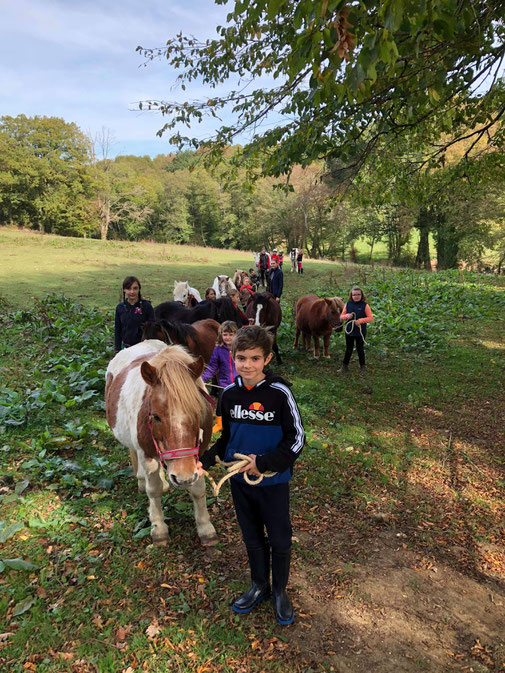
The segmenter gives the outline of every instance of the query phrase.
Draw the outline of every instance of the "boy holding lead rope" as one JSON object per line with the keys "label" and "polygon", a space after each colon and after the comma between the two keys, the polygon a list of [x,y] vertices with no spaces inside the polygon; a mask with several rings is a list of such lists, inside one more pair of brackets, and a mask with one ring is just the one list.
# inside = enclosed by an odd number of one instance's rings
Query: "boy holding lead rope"
{"label": "boy holding lead rope", "polygon": [[[203,468],[207,469],[216,463],[216,456],[229,462],[236,453],[247,454],[251,461],[230,478],[230,485],[236,513],[248,555],[252,583],[250,588],[233,603],[232,608],[236,613],[248,613],[263,600],[273,596],[277,621],[284,626],[294,621],[294,611],[286,590],[289,575],[292,531],[289,510],[289,483],[294,462],[300,454],[305,441],[305,435],[298,407],[286,381],[263,369],[272,359],[272,336],[261,326],[246,326],[239,330],[233,340],[231,347],[238,376],[233,383],[223,390],[216,413],[222,417],[223,431],[216,444],[201,457]],[[257,484],[251,485],[244,480],[243,472],[248,473],[248,480],[265,475]],[[270,585],[270,548],[272,553],[272,589]],[[264,473],[276,473],[270,477]]]}

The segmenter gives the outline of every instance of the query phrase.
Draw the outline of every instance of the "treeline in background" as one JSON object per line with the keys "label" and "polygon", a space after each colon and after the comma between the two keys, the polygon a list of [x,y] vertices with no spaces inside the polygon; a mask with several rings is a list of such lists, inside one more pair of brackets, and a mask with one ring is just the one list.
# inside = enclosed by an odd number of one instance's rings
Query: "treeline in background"
{"label": "treeline in background", "polygon": [[276,179],[258,177],[232,166],[233,146],[226,150],[223,163],[208,168],[201,153],[189,151],[155,157],[121,156],[111,159],[112,140],[107,130],[92,140],[74,124],[55,117],[20,117],[0,117],[0,224],[18,226],[55,234],[109,239],[142,240],[253,250],[265,245],[288,250],[295,246],[303,248],[311,257],[370,262],[380,256],[392,264],[429,269],[453,268],[463,265],[501,273],[505,263],[505,207],[503,153],[472,150],[471,161],[459,161],[470,149],[457,143],[441,157],[437,165],[409,172],[404,166],[416,164],[407,139],[374,158],[363,171],[352,175],[337,165],[320,161],[304,168],[296,166],[282,187]]}

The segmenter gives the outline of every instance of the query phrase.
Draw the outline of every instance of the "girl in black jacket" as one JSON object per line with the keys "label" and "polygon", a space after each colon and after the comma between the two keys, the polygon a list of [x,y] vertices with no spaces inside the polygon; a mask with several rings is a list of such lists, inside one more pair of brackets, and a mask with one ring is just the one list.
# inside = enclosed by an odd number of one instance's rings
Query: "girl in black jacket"
{"label": "girl in black jacket", "polygon": [[115,313],[115,351],[118,352],[122,349],[138,343],[142,340],[142,325],[146,322],[155,320],[153,307],[149,301],[142,299],[140,294],[141,286],[140,281],[134,276],[127,276],[123,282],[123,301],[117,305]]}

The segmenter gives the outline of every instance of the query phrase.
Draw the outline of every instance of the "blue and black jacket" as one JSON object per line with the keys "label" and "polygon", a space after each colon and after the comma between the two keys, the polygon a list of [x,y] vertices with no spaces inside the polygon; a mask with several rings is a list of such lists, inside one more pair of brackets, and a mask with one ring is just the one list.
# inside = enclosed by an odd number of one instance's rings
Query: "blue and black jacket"
{"label": "blue and black jacket", "polygon": [[283,271],[278,267],[274,270],[270,270],[269,275],[269,290],[276,298],[280,298],[282,296],[283,288]]}
{"label": "blue and black jacket", "polygon": [[[348,314],[354,313],[356,319],[361,319],[366,318],[366,310],[367,302],[363,301],[357,302],[353,302],[352,300],[348,300],[345,307]],[[345,334],[348,336],[360,336],[361,333],[364,339],[366,337],[367,327],[366,323],[362,323],[360,326],[355,324],[353,330],[349,332],[346,330]],[[361,326],[361,332],[359,331]]]}
{"label": "blue and black jacket", "polygon": [[[292,466],[300,454],[305,442],[305,434],[299,410],[290,388],[290,384],[281,377],[275,375],[268,371],[265,378],[251,389],[245,387],[240,376],[222,392],[218,405],[217,414],[222,416],[223,428],[221,436],[213,447],[206,452],[201,459],[205,469],[214,464],[216,455],[226,461],[233,460],[234,453],[253,454],[257,456],[256,465],[260,473],[269,471],[278,472],[275,476],[263,479],[259,485],[265,486],[288,482],[291,478]],[[231,478],[244,482],[243,474],[237,474]]]}
{"label": "blue and black jacket", "polygon": [[115,335],[114,339],[116,352],[122,349],[122,345],[127,347],[139,343],[142,339],[142,325],[146,322],[155,320],[153,308],[149,300],[141,299],[133,305],[126,300],[117,305],[115,313]]}

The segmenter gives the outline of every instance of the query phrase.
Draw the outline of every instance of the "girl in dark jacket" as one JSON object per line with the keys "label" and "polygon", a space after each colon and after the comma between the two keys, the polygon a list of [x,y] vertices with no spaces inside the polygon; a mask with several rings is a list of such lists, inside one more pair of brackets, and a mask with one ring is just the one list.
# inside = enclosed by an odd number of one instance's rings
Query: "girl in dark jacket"
{"label": "girl in dark jacket", "polygon": [[342,320],[351,321],[346,323],[345,329],[346,349],[342,365],[338,373],[344,373],[348,371],[348,366],[353,350],[355,343],[361,371],[365,370],[365,358],[364,345],[366,334],[366,325],[373,320],[373,316],[364,294],[360,287],[354,286],[350,292],[348,300],[340,316]]}
{"label": "girl in dark jacket", "polygon": [[117,305],[115,313],[115,349],[116,353],[123,349],[138,343],[142,340],[142,325],[146,322],[155,320],[153,307],[149,301],[142,299],[140,294],[141,286],[140,281],[135,276],[129,276],[124,279],[122,287],[123,291],[123,301]]}

